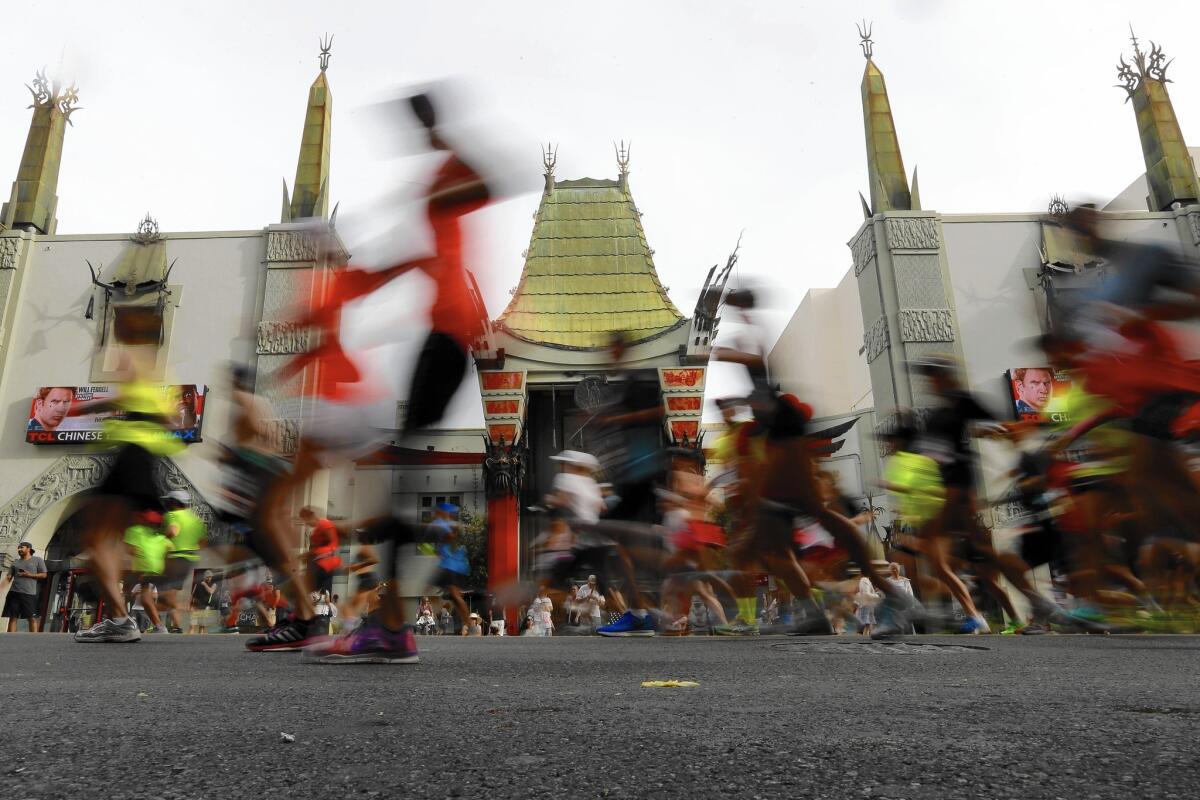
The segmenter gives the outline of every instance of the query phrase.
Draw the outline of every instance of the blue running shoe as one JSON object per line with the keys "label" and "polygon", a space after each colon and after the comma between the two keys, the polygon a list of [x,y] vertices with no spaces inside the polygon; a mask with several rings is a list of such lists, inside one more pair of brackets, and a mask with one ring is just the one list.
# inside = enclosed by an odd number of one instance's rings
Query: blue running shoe
{"label": "blue running shoe", "polygon": [[959,634],[987,634],[991,633],[990,627],[984,620],[974,617],[967,617],[964,621],[959,629]]}
{"label": "blue running shoe", "polygon": [[655,632],[655,624],[651,614],[647,614],[641,619],[628,610],[614,623],[598,628],[596,632],[600,636],[616,637],[653,636]]}

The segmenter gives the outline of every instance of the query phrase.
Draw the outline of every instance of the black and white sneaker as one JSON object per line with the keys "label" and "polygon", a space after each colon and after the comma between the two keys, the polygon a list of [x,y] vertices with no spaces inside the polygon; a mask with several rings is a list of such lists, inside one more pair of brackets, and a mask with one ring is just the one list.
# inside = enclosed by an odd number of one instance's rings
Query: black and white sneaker
{"label": "black and white sneaker", "polygon": [[311,645],[315,644],[324,637],[316,635],[318,628],[311,620],[294,620],[271,630],[265,635],[253,638],[246,643],[247,649],[254,652],[298,652]]}
{"label": "black and white sneaker", "polygon": [[123,623],[118,623],[110,619],[106,619],[94,625],[90,629],[77,631],[74,636],[74,641],[82,643],[119,643],[136,642],[142,638],[136,623],[128,616]]}

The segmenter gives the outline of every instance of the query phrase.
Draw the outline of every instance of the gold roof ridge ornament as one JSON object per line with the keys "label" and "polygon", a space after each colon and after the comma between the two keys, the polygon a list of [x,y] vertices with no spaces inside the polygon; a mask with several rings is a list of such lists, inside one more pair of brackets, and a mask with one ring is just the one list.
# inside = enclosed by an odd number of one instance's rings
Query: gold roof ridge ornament
{"label": "gold roof ridge ornament", "polygon": [[615,141],[613,144],[620,176],[628,175],[629,171],[631,145],[631,141],[627,143],[622,139],[619,144]]}
{"label": "gold roof ridge ornament", "polygon": [[1048,215],[1052,217],[1064,217],[1068,215],[1070,208],[1063,195],[1057,194],[1053,194],[1050,199],[1048,206]]}
{"label": "gold roof ridge ornament", "polygon": [[147,212],[143,219],[138,224],[136,233],[130,237],[131,241],[140,245],[149,245],[158,242],[162,238],[159,231],[159,226],[156,220]]}
{"label": "gold roof ridge ornament", "polygon": [[64,89],[59,81],[48,79],[46,75],[46,67],[37,72],[32,85],[26,84],[33,97],[33,103],[26,108],[32,109],[54,107],[61,113],[66,123],[73,126],[69,116],[78,109],[78,87],[73,83]]}
{"label": "gold roof ridge ornament", "polygon": [[548,176],[552,176],[556,167],[557,153],[557,146],[548,142],[543,150],[542,155],[544,170],[544,174]]}
{"label": "gold roof ridge ornament", "polygon": [[860,37],[860,44],[865,58],[869,61],[872,59],[874,42],[871,38],[873,26],[873,22],[869,22],[864,18],[861,24],[855,23]]}
{"label": "gold roof ridge ornament", "polygon": [[1118,78],[1122,82],[1114,87],[1121,88],[1127,92],[1126,102],[1131,100],[1144,79],[1148,78],[1163,83],[1173,82],[1166,75],[1167,69],[1174,59],[1167,59],[1160,46],[1150,39],[1151,51],[1147,56],[1141,49],[1138,40],[1130,25],[1131,40],[1134,51],[1133,64],[1126,63],[1123,54],[1118,61]]}
{"label": "gold roof ridge ornament", "polygon": [[319,57],[320,71],[325,72],[328,67],[329,61],[331,57],[331,49],[334,36],[327,33],[320,41],[320,53]]}

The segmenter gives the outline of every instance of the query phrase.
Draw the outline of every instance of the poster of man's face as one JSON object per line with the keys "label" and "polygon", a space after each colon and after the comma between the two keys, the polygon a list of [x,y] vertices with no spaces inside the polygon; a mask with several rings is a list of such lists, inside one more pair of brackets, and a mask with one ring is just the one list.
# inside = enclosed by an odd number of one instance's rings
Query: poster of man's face
{"label": "poster of man's face", "polygon": [[57,430],[67,416],[75,396],[75,391],[73,387],[43,387],[38,393],[34,400],[32,417],[29,423],[29,430],[41,430],[52,431]]}
{"label": "poster of man's face", "polygon": [[1009,370],[1009,377],[1015,413],[1019,419],[1031,419],[1044,417],[1052,411],[1051,403],[1056,393],[1065,391],[1069,384],[1069,378],[1050,367],[1026,367]]}

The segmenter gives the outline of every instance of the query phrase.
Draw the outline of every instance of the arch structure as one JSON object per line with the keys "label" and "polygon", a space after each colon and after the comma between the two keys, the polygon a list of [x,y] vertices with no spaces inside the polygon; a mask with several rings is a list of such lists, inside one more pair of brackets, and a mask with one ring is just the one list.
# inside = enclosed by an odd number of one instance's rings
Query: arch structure
{"label": "arch structure", "polygon": [[[43,552],[58,526],[76,510],[82,494],[100,485],[111,468],[114,456],[110,453],[67,454],[56,460],[22,491],[0,508],[0,554],[12,557],[19,542],[29,540],[39,552]],[[216,511],[172,459],[159,459],[156,476],[158,486],[165,492],[181,489],[188,491],[193,499],[192,507],[208,528],[210,543],[218,544],[228,542],[231,536],[230,527],[219,519]]]}

